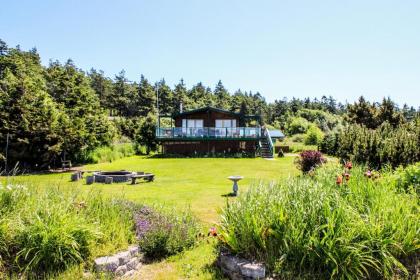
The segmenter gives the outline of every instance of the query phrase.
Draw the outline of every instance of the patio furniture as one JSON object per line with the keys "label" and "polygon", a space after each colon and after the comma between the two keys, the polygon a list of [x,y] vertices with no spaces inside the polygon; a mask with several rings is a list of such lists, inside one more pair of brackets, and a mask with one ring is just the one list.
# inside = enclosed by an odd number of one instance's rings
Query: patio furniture
{"label": "patio furniture", "polygon": [[154,180],[154,177],[155,175],[151,173],[138,172],[136,175],[132,175],[131,178],[131,183],[132,185],[136,184],[136,180],[139,179],[144,179],[144,181],[150,182]]}
{"label": "patio furniture", "polygon": [[61,161],[62,167],[63,170],[70,169],[71,169],[72,165],[70,160],[63,160]]}

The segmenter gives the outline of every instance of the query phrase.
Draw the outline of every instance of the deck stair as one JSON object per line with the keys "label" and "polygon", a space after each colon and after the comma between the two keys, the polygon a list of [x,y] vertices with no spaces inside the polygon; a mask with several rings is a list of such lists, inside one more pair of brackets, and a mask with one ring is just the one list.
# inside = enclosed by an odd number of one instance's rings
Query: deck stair
{"label": "deck stair", "polygon": [[260,147],[261,157],[264,158],[270,159],[274,158],[273,152],[274,154],[274,149],[270,135],[267,129],[265,128],[263,131],[262,136],[260,140]]}

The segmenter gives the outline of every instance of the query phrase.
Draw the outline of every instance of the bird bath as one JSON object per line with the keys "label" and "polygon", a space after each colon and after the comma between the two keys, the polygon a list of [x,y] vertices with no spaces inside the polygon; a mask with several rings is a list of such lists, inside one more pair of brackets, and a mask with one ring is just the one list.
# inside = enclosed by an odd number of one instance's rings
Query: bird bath
{"label": "bird bath", "polygon": [[239,182],[242,178],[243,180],[243,176],[240,176],[236,175],[234,176],[229,176],[228,179],[232,181],[233,181],[233,195],[236,196],[237,196],[238,190],[238,180]]}

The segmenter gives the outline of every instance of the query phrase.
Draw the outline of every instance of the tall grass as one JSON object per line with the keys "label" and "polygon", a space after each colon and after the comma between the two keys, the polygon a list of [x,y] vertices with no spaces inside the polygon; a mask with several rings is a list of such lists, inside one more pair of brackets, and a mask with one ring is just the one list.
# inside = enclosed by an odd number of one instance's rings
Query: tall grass
{"label": "tall grass", "polygon": [[221,235],[222,245],[227,247],[232,251],[243,256],[265,262],[270,271],[281,275],[285,278],[305,277],[312,278],[331,278],[354,279],[369,277],[391,278],[396,273],[408,274],[407,269],[402,265],[401,260],[419,253],[420,213],[417,195],[398,192],[393,186],[382,181],[365,178],[361,168],[353,169],[349,182],[338,186],[334,180],[341,170],[333,165],[318,169],[313,176],[303,176],[268,185],[256,185],[223,210],[221,226]]}
{"label": "tall grass", "polygon": [[135,151],[134,145],[131,143],[119,143],[109,146],[99,147],[92,151],[88,153],[85,157],[84,161],[86,162],[93,163],[112,162],[118,159],[134,155]]}
{"label": "tall grass", "polygon": [[28,275],[40,275],[59,272],[77,264],[87,262],[96,256],[114,252],[135,242],[134,224],[132,212],[128,209],[118,200],[104,198],[100,193],[96,192],[85,194],[64,191],[57,188],[52,188],[46,191],[39,191],[35,189],[21,186],[5,186],[0,191],[0,256],[4,269],[13,273],[24,273]]}

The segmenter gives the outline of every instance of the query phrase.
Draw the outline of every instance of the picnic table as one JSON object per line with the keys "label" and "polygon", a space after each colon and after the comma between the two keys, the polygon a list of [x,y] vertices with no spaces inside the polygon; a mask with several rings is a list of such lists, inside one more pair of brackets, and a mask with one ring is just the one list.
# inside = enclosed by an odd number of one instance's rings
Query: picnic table
{"label": "picnic table", "polygon": [[131,183],[132,185],[136,184],[136,180],[139,179],[143,179],[148,182],[150,182],[154,180],[154,177],[155,175],[151,173],[137,172],[137,174],[131,176]]}

